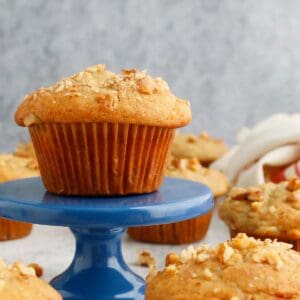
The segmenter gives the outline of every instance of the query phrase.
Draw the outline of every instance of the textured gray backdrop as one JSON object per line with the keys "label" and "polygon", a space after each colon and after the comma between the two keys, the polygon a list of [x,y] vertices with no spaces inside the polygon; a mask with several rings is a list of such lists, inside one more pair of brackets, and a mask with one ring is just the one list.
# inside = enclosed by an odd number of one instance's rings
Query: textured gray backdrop
{"label": "textured gray backdrop", "polygon": [[234,136],[238,128],[245,125],[252,125],[259,120],[275,112],[294,112],[300,110],[300,1],[284,0],[234,0],[230,1],[212,0],[144,0],[51,0],[0,0],[0,150],[4,151],[12,149],[19,139],[26,139],[26,130],[15,126],[12,118],[17,105],[25,94],[41,86],[46,86],[89,65],[103,63],[116,72],[121,68],[132,67],[147,69],[153,75],[159,75],[166,79],[175,94],[191,101],[193,112],[193,122],[185,130],[198,132],[204,130],[225,138],[231,144],[234,140]]}

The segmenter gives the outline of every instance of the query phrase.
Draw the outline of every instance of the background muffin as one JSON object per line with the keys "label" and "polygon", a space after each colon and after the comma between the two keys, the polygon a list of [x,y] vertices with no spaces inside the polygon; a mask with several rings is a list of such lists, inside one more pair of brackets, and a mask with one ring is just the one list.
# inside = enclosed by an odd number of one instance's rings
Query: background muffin
{"label": "background muffin", "polygon": [[[202,239],[205,235],[208,229],[212,214],[212,210],[205,215],[188,220],[169,224],[156,225],[152,226],[134,227],[128,229],[128,234],[133,238],[140,241],[167,244],[174,244],[191,243]],[[225,194],[228,189],[228,185],[227,178],[221,173],[219,171],[211,170],[201,166],[196,158],[192,159],[184,159],[170,158],[166,172],[166,176],[192,180],[206,185],[211,188],[215,197]]]}
{"label": "background muffin", "polygon": [[229,150],[223,140],[219,139],[215,139],[211,137],[205,131],[198,136],[191,134],[183,134],[177,133],[174,139],[171,150],[172,155],[177,158],[197,158],[202,165],[208,165],[212,162],[221,157]]}
{"label": "background muffin", "polygon": [[233,188],[229,194],[229,197],[221,204],[219,212],[220,216],[229,227],[233,236],[240,232],[244,232],[252,236],[263,238],[275,238],[279,240],[288,242],[293,244],[296,250],[300,250],[300,179],[291,179],[278,184],[270,183],[245,189],[243,188]]}
{"label": "background muffin", "polygon": [[219,245],[215,248],[209,248],[208,246],[190,247],[182,252],[180,256],[173,253],[169,254],[166,258],[166,267],[163,271],[158,273],[153,270],[147,278],[146,295],[146,300],[175,299],[208,299],[229,299],[255,299],[259,300],[272,299],[300,299],[300,254],[290,249],[291,245],[283,243],[273,242],[270,240],[262,241],[250,238],[243,234],[239,234],[235,239]]}
{"label": "background muffin", "polygon": [[65,79],[48,88],[42,88],[26,97],[16,112],[15,119],[18,124],[29,128],[39,163],[43,181],[48,191],[60,194],[91,195],[103,195],[126,194],[152,192],[158,188],[162,182],[168,151],[174,135],[174,129],[185,125],[191,121],[191,111],[187,101],[176,98],[170,91],[167,83],[160,78],[150,78],[145,71],[139,72],[133,69],[129,70],[123,70],[121,74],[117,75],[105,69],[105,65],[96,65]]}
{"label": "background muffin", "polygon": [[[31,146],[25,144],[23,145],[19,145],[17,149],[15,154],[0,154],[0,183],[12,180],[20,179],[39,176],[39,172],[37,163],[34,157],[34,153],[29,150]],[[32,224],[16,221],[0,218],[0,240],[8,240],[20,238],[26,236],[30,233],[32,228]]]}
{"label": "background muffin", "polygon": [[8,266],[1,258],[0,261],[0,299],[7,300],[62,300],[62,297],[51,287],[47,283],[36,277],[34,269],[23,264],[19,262],[14,263],[12,266]]}

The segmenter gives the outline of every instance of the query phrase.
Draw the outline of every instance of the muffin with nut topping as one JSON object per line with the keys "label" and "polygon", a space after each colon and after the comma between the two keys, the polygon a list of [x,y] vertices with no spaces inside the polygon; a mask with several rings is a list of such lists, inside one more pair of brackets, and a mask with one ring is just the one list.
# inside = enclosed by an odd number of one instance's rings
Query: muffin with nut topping
{"label": "muffin with nut topping", "polygon": [[213,248],[207,246],[191,247],[185,250],[179,255],[171,253],[166,257],[166,266],[164,270],[158,273],[153,267],[147,279],[146,292],[146,300],[178,299],[185,300],[191,299],[196,300],[214,300],[218,299],[231,300],[245,299],[265,300],[288,299],[300,299],[300,254],[291,249],[291,245],[267,239],[263,241],[248,237],[244,234],[240,234],[230,241],[220,244]]}
{"label": "muffin with nut topping", "polygon": [[40,168],[42,179],[47,190],[58,194],[77,195],[116,195],[140,193],[147,193],[157,190],[162,182],[168,152],[174,136],[175,129],[186,125],[191,119],[191,114],[189,102],[178,98],[172,94],[166,82],[160,78],[151,78],[145,71],[139,72],[134,69],[124,70],[118,75],[106,70],[105,65],[95,65],[81,72],[60,81],[48,88],[42,88],[25,97],[23,103],[19,106],[15,115],[15,120],[19,125],[28,127],[32,138]]}
{"label": "muffin with nut topping", "polygon": [[7,265],[1,258],[0,261],[0,299],[7,300],[62,300],[62,297],[49,285],[41,279],[37,278],[35,270],[31,267],[25,266],[23,263],[19,262],[14,263],[12,266]]}
{"label": "muffin with nut topping", "polygon": [[[0,183],[20,179],[35,177],[40,175],[37,163],[35,159],[34,153],[28,149],[32,149],[30,144],[20,144],[17,149],[15,153],[0,153]],[[3,218],[0,218],[0,241],[7,240],[17,239],[29,235],[32,229],[32,224],[11,220]]]}
{"label": "muffin with nut topping", "polygon": [[[176,244],[191,243],[204,238],[209,226],[212,214],[212,210],[205,215],[188,220],[183,221],[170,224],[166,224],[150,226],[134,227],[128,229],[128,234],[136,240],[147,242],[167,244]],[[203,167],[196,158],[190,159],[179,159],[172,157],[167,165],[166,175],[171,177],[180,178],[196,181],[206,185],[212,190],[215,197],[223,195],[227,192],[229,186],[227,179],[221,172]]]}
{"label": "muffin with nut topping", "polygon": [[174,139],[171,150],[172,155],[177,158],[197,158],[201,164],[206,166],[217,159],[223,156],[228,150],[228,148],[222,139],[218,139],[211,137],[207,132],[203,132],[197,136],[193,134],[183,134],[177,133]]}
{"label": "muffin with nut topping", "polygon": [[260,238],[275,238],[281,241],[287,242],[292,244],[296,250],[300,251],[300,180],[294,178],[279,184],[269,183],[255,187],[245,188],[233,188],[230,192],[228,197],[221,205],[219,211],[219,215],[229,227],[232,237],[239,232],[244,232],[252,236]]}

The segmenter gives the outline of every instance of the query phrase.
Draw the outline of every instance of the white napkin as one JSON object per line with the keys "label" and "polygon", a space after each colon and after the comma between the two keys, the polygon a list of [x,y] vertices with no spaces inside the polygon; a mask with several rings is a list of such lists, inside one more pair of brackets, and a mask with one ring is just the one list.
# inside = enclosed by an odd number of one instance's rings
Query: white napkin
{"label": "white napkin", "polygon": [[253,185],[265,183],[263,168],[265,165],[272,166],[282,166],[290,164],[300,159],[300,114],[295,114],[291,115],[285,114],[277,114],[263,121],[252,129],[244,128],[237,134],[237,145],[221,158],[212,164],[211,167],[219,170],[226,174],[232,184],[243,187]]}

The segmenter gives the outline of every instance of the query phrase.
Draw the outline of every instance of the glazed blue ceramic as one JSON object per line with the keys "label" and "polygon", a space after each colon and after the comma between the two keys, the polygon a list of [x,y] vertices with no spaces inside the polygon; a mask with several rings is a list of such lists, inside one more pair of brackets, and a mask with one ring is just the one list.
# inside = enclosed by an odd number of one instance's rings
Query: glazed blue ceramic
{"label": "glazed blue ceramic", "polygon": [[47,193],[39,177],[0,184],[0,215],[5,218],[40,224],[63,226],[70,227],[76,239],[76,249],[73,261],[66,271],[52,280],[51,284],[62,294],[65,300],[135,299],[144,299],[145,284],[143,279],[132,272],[124,261],[121,250],[121,239],[127,227],[171,223],[188,219],[204,214],[213,208],[212,192],[206,186],[190,181],[171,178],[166,178],[159,191],[150,194],[136,195],[120,197],[66,197]]}

